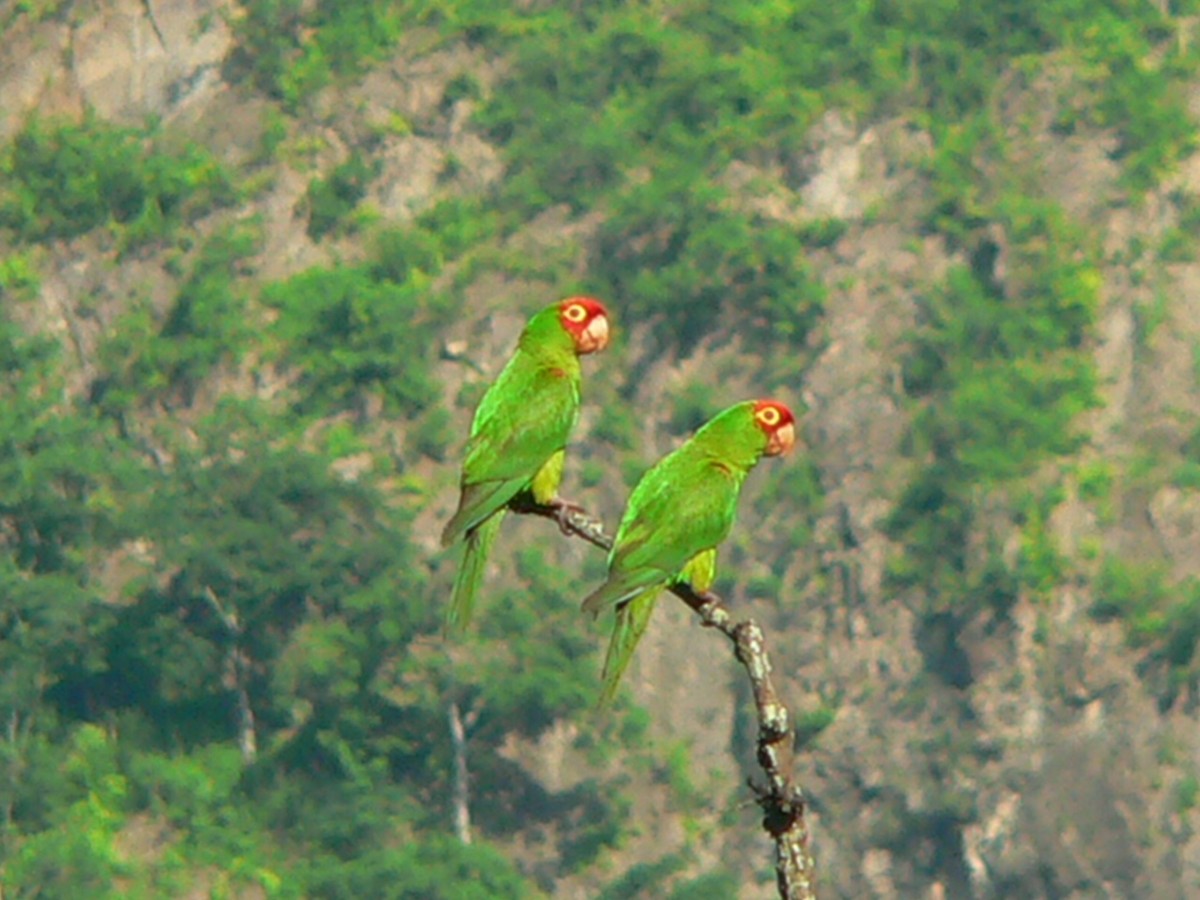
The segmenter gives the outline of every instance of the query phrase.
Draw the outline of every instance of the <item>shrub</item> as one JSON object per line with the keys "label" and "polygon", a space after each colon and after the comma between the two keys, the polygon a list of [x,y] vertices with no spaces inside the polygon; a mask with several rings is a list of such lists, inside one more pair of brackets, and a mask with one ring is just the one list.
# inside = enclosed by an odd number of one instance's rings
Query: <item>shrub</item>
{"label": "shrub", "polygon": [[299,409],[303,412],[348,406],[364,391],[379,390],[390,408],[404,415],[415,415],[430,406],[441,392],[432,372],[434,333],[445,313],[444,300],[429,291],[428,279],[416,273],[403,284],[377,277],[371,266],[337,266],[327,269],[313,269],[265,288],[263,300],[281,314],[273,329],[283,342],[280,352],[284,360],[301,371]]}
{"label": "shrub", "polygon": [[306,202],[309,220],[306,231],[311,239],[316,240],[340,225],[354,209],[365,194],[368,183],[377,173],[378,166],[368,164],[360,153],[356,152],[345,162],[337,166],[326,179],[315,179],[310,183],[306,196]]}
{"label": "shrub", "polygon": [[315,3],[306,3],[301,0],[254,0],[245,4],[245,14],[233,23],[236,47],[232,57],[235,69],[259,88],[293,110],[312,94],[338,77],[351,77],[360,73],[372,62],[380,58],[398,39],[402,31],[402,13],[397,4],[379,0],[319,0]]}
{"label": "shrub", "polygon": [[104,225],[119,226],[133,244],[163,237],[187,219],[234,200],[236,193],[229,175],[209,152],[194,144],[168,150],[157,146],[153,133],[110,126],[89,114],[80,123],[31,119],[13,141],[0,166],[8,186],[0,190],[0,226],[8,227],[24,240],[44,240],[73,237]]}
{"label": "shrub", "polygon": [[257,250],[262,237],[255,223],[218,232],[201,248],[169,309],[160,321],[147,304],[136,306],[119,320],[113,333],[100,348],[101,375],[91,385],[91,398],[107,415],[119,415],[136,404],[175,399],[190,405],[196,388],[220,362],[239,360],[252,332],[247,318],[246,299],[236,283],[242,261]]}

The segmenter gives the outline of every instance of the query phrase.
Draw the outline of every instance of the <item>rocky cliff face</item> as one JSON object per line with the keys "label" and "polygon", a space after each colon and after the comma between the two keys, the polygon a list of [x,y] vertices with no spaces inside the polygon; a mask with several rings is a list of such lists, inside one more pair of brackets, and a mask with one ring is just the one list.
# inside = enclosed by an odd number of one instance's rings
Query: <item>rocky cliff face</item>
{"label": "rocky cliff face", "polygon": [[[727,178],[747,207],[783,223],[838,218],[846,230],[811,261],[830,293],[827,310],[790,398],[808,405],[803,432],[824,493],[810,545],[764,564],[751,537],[787,527],[792,513],[747,503],[722,563],[741,577],[731,603],[764,624],[783,691],[799,721],[828,708],[833,718],[797,755],[797,775],[809,795],[814,850],[828,897],[1097,898],[1200,896],[1200,852],[1193,785],[1200,760],[1193,684],[1168,692],[1150,651],[1129,646],[1123,625],[1094,615],[1096,561],[1109,552],[1163,567],[1169,584],[1200,573],[1200,491],[1159,474],[1184,454],[1200,416],[1200,264],[1186,259],[1166,263],[1146,250],[1179,225],[1182,206],[1200,200],[1200,155],[1134,205],[1111,203],[1116,175],[1110,136],[1098,129],[1064,136],[1052,128],[1053,85],[1014,86],[1008,118],[1044,191],[1100,238],[1103,306],[1093,343],[1103,404],[1085,415],[1087,439],[1073,457],[1046,464],[1031,483],[1059,491],[1044,527],[1068,565],[1068,577],[1042,595],[1022,590],[1003,614],[931,615],[889,587],[888,566],[897,549],[884,526],[913,461],[905,444],[914,412],[899,369],[918,304],[962,256],[915,220],[925,198],[930,137],[903,118],[863,124],[835,111],[825,116],[787,170],[731,165]],[[95,115],[125,125],[152,118],[206,144],[234,165],[250,166],[266,125],[267,103],[224,80],[235,8],[222,0],[118,0],[72,4],[57,19],[9,26],[0,65],[0,139],[11,139],[29,115]],[[418,36],[355,85],[328,89],[288,139],[312,141],[298,163],[264,165],[265,188],[230,216],[262,216],[266,247],[254,263],[265,280],[357,251],[348,237],[314,243],[297,211],[312,173],[328,171],[365,130],[381,131],[372,153],[381,170],[366,199],[384,220],[403,222],[444,194],[481,192],[504,174],[499,155],[470,124],[471,100],[442,104],[447,81],[465,71],[487,86],[504,64],[476,48],[422,49]],[[647,783],[633,811],[641,829],[615,856],[621,867],[688,845],[699,870],[717,858],[745,874],[745,898],[769,894],[766,848],[741,784],[754,773],[744,690],[722,640],[701,630],[679,605],[663,604],[627,679],[657,738],[687,746],[696,790],[711,801],[682,816],[662,784]],[[101,238],[85,237],[49,246],[39,264],[43,289],[18,315],[71,346],[76,391],[87,381],[99,335],[137,297],[165,302],[174,282],[154,253],[120,260]],[[640,382],[624,386],[640,409],[660,408],[687,385],[729,371],[723,391],[754,391],[755,347],[726,334],[681,359],[639,359],[639,326],[632,322],[627,360]],[[483,372],[494,371],[520,323],[506,308],[532,288],[520,281],[491,278],[469,287],[479,316],[450,330],[447,347],[466,344]],[[532,743],[514,737],[505,753],[553,791],[571,783],[587,765],[565,724]],[[533,254],[586,245],[604,214],[551,211],[513,240]],[[1099,460],[1112,472],[1111,492],[1100,505],[1081,490],[1081,471]],[[450,357],[440,365],[449,401],[478,376]],[[518,834],[510,846],[535,871],[553,850]],[[647,460],[667,449],[672,438],[650,421],[641,436]],[[591,897],[590,879],[577,876],[554,884],[557,897]],[[599,489],[598,511],[612,522],[623,498],[611,487]],[[1002,524],[1003,555],[1015,560],[1023,532]],[[746,584],[762,574],[776,575],[777,594],[755,596]],[[1006,234],[997,233],[993,277],[1004,285]],[[209,392],[268,390],[232,375]],[[447,472],[445,495],[422,516],[432,528],[451,502]],[[747,488],[748,502],[767,476],[759,472]],[[470,410],[459,406],[455,423],[464,431]],[[386,130],[397,115],[416,128]]]}

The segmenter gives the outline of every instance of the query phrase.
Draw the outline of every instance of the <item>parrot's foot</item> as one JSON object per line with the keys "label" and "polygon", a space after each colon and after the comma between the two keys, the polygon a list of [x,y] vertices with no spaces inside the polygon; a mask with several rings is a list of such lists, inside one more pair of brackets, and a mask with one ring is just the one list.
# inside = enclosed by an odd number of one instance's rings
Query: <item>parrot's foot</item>
{"label": "parrot's foot", "polygon": [[554,511],[555,518],[563,535],[570,535],[575,531],[570,522],[571,514],[581,514],[585,512],[585,508],[571,501],[558,498],[553,498],[545,505]]}

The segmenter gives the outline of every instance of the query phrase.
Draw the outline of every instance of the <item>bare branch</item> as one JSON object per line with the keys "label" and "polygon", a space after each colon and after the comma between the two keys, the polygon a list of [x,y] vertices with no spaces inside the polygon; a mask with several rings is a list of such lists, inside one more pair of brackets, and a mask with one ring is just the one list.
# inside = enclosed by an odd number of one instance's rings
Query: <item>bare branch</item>
{"label": "bare branch", "polygon": [[469,777],[467,761],[466,730],[457,702],[452,701],[447,710],[454,762],[453,775],[452,802],[456,835],[461,843],[465,845],[472,844],[469,804]]}
{"label": "bare branch", "polygon": [[226,609],[222,604],[211,587],[205,584],[202,592],[205,599],[210,607],[216,615],[230,638],[237,640],[242,636],[242,629],[238,618],[236,609]]}
{"label": "bare branch", "polygon": [[[802,790],[793,780],[793,731],[788,710],[777,694],[771,678],[771,666],[762,629],[753,619],[736,622],[715,593],[694,591],[688,584],[676,583],[668,588],[699,615],[703,625],[719,630],[733,645],[736,657],[750,680],[758,718],[757,759],[766,777],[766,785],[750,785],[763,812],[763,827],[775,842],[777,886],[781,900],[816,900],[815,864],[809,849],[809,837],[804,818],[805,801]],[[517,513],[554,519],[565,533],[578,537],[604,550],[611,550],[612,541],[599,520],[572,504],[538,504],[524,498],[510,507]]]}

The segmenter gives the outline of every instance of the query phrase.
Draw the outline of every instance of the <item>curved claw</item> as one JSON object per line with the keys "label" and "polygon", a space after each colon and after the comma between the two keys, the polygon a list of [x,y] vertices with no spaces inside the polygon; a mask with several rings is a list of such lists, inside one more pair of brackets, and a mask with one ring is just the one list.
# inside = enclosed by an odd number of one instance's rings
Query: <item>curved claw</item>
{"label": "curved claw", "polygon": [[545,504],[554,511],[556,520],[562,533],[567,536],[573,532],[569,519],[572,514],[580,514],[585,512],[584,507],[571,501],[555,498]]}

